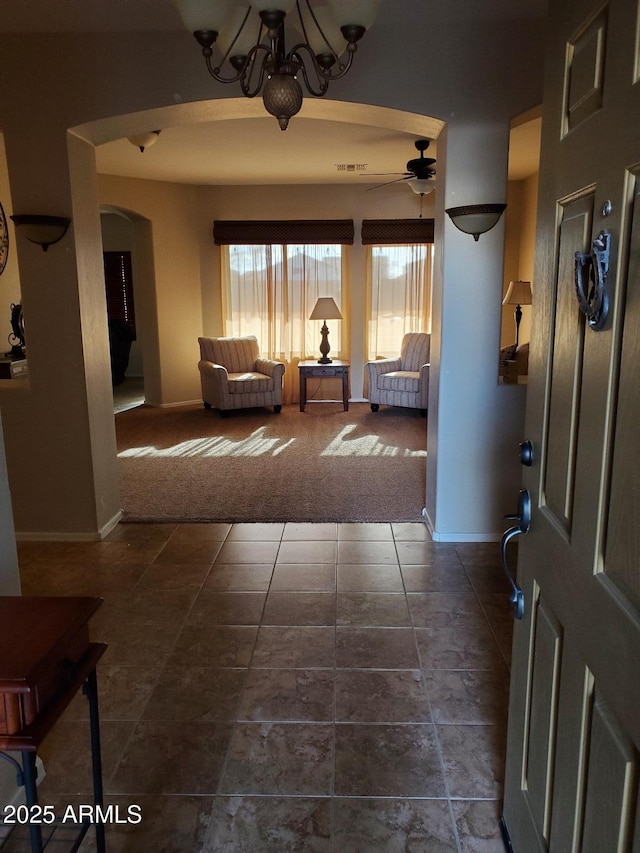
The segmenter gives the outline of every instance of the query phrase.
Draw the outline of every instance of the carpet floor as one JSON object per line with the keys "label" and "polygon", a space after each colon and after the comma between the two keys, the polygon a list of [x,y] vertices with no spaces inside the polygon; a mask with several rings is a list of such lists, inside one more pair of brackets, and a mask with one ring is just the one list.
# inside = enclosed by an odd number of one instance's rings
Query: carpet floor
{"label": "carpet floor", "polygon": [[164,409],[142,406],[115,415],[124,521],[159,522],[211,521],[216,522],[340,521],[345,522],[393,522],[420,521],[425,499],[426,465],[426,419],[415,410],[384,407],[374,414],[367,403],[352,403],[346,413],[338,403],[310,403],[302,414],[297,405],[284,406],[280,415],[269,409],[239,410],[224,418],[200,405]]}

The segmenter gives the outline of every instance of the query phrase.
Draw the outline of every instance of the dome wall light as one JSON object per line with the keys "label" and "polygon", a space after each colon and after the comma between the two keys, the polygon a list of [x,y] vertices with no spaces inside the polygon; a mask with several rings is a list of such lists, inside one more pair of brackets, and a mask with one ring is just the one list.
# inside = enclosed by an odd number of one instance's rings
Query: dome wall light
{"label": "dome wall light", "polygon": [[[329,0],[325,6],[308,0],[255,0],[250,6],[238,7],[230,0],[173,0],[185,26],[194,36],[200,46],[210,75],[220,83],[239,83],[243,94],[251,99],[262,92],[265,109],[277,117],[281,129],[286,130],[289,119],[301,109],[303,97],[301,78],[309,94],[319,98],[326,93],[330,82],[344,77],[351,68],[358,44],[375,19],[381,0]],[[293,25],[294,45],[290,50],[285,47],[285,22]],[[215,44],[221,56],[218,62],[213,59]]]}
{"label": "dome wall light", "polygon": [[131,144],[139,148],[140,152],[143,153],[147,147],[148,148],[156,143],[161,132],[159,129],[151,132],[131,136],[126,138]]}
{"label": "dome wall light", "polygon": [[486,233],[496,225],[507,206],[506,204],[482,204],[478,205],[470,205],[451,208],[445,210],[453,223],[460,231],[473,235],[475,241],[478,241],[480,234]]}
{"label": "dome wall light", "polygon": [[14,215],[10,217],[17,228],[29,241],[41,246],[44,252],[48,251],[49,246],[60,241],[66,233],[70,224],[71,220],[66,217],[47,215]]}

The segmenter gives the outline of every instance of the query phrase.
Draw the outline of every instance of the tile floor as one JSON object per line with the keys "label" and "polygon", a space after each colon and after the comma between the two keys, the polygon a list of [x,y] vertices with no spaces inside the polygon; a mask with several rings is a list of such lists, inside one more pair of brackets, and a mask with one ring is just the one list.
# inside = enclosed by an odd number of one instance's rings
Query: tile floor
{"label": "tile floor", "polygon": [[[296,851],[363,853],[474,851],[504,853],[498,826],[502,789],[512,616],[496,545],[433,543],[423,524],[238,524],[122,525],[100,543],[20,543],[19,553],[24,594],[102,595],[104,603],[92,622],[92,637],[110,645],[98,668],[105,796],[125,816],[130,805],[142,807],[141,824],[110,824],[106,830],[109,853],[149,851],[179,853],[292,853]],[[91,800],[86,700],[78,695],[42,746],[46,777],[40,787],[40,801],[61,808]],[[5,846],[7,853],[25,849],[14,835]],[[86,838],[81,850],[94,850],[93,838]]]}

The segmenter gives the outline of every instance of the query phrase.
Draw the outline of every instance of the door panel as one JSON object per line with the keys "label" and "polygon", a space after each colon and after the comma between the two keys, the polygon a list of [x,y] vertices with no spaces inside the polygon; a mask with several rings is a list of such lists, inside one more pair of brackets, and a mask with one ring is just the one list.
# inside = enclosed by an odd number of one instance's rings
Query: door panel
{"label": "door panel", "polygon": [[[638,0],[550,0],[536,255],[533,293],[531,353],[525,437],[534,443],[534,464],[523,471],[523,486],[531,493],[532,517],[530,531],[519,540],[518,583],[525,593],[525,617],[514,625],[514,633],[504,807],[504,820],[516,853],[640,853],[639,781],[640,777],[640,213],[635,175],[640,163],[640,82],[638,78]],[[609,273],[610,315],[603,329],[595,332],[579,310],[575,294],[574,253],[590,251],[593,240],[605,229],[612,240]],[[602,206],[610,200],[610,215]]]}

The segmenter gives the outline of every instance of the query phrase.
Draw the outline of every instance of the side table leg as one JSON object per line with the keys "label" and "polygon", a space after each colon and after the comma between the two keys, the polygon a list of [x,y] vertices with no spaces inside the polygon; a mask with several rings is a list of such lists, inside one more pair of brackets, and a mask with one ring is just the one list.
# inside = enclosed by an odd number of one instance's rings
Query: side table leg
{"label": "side table leg", "polygon": [[301,369],[300,376],[300,412],[305,412],[306,396],[306,376]]}
{"label": "side table leg", "polygon": [[344,371],[342,379],[343,401],[343,408],[345,412],[348,411],[348,379],[349,379],[347,371]]}
{"label": "side table leg", "polygon": [[[36,751],[22,751],[22,772],[25,791],[26,803],[30,814],[34,813],[33,807],[38,804],[36,776],[37,778],[36,757]],[[29,824],[29,833],[32,853],[42,853],[43,849],[41,829],[39,824],[31,822]]]}
{"label": "side table leg", "polygon": [[[84,686],[84,692],[89,702],[92,766],[94,797],[94,803],[100,807],[104,805],[103,794],[102,769],[98,702],[97,679],[96,669],[89,673]],[[95,823],[96,841],[96,846],[98,853],[105,853],[105,826],[100,820]]]}

